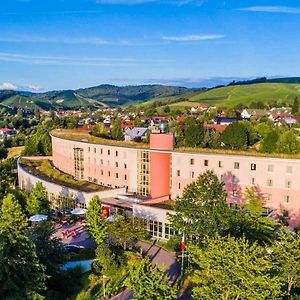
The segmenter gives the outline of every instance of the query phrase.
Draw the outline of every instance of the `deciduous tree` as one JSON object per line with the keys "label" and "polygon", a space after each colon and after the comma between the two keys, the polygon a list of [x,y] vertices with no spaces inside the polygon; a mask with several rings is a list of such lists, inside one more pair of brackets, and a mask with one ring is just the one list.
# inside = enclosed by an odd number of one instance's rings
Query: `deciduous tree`
{"label": "deciduous tree", "polygon": [[225,300],[234,299],[259,300],[282,299],[281,283],[278,276],[270,275],[273,265],[269,255],[264,248],[255,243],[251,245],[245,238],[236,239],[232,237],[227,237],[223,238],[218,236],[213,237],[206,237],[203,243],[203,247],[192,245],[188,246],[192,264],[194,270],[191,277],[193,284],[194,282],[193,295],[194,299],[220,299]]}
{"label": "deciduous tree", "polygon": [[41,182],[37,182],[35,186],[33,188],[28,198],[27,199],[27,209],[29,213],[29,214],[33,215],[40,214],[48,214],[50,210],[50,203],[48,199],[45,187],[43,186]]}
{"label": "deciduous tree", "polygon": [[0,221],[0,299],[39,299],[39,293],[45,289],[45,281],[44,266],[39,263],[35,250],[34,245],[27,235],[27,228],[28,224],[26,218],[21,209],[21,207],[13,196],[10,193],[3,201],[1,208]]}
{"label": "deciduous tree", "polygon": [[133,264],[130,270],[128,282],[129,286],[134,292],[134,299],[139,300],[149,299],[154,300],[171,300],[176,299],[176,289],[172,285],[169,280],[168,276],[162,270],[157,267],[155,268],[152,264],[149,258],[144,258],[138,263]]}
{"label": "deciduous tree", "polygon": [[104,213],[101,201],[99,197],[98,196],[94,196],[89,203],[86,215],[87,227],[88,232],[91,237],[97,244],[101,244],[103,242],[107,235],[107,221],[104,215]]}

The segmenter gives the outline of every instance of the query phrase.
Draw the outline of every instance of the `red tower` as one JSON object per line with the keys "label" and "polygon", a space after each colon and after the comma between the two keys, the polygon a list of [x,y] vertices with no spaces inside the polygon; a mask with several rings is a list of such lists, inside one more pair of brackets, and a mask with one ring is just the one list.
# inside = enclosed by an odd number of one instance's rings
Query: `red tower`
{"label": "red tower", "polygon": [[170,195],[171,161],[171,154],[167,152],[174,149],[174,138],[173,134],[156,133],[158,134],[150,134],[150,150],[158,150],[156,151],[150,151],[150,184],[151,198],[159,200],[168,200]]}

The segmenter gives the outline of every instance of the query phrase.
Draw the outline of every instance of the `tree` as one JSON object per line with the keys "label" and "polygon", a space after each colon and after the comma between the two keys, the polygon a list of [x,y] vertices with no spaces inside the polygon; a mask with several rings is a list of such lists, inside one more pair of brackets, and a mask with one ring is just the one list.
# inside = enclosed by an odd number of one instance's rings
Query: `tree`
{"label": "tree", "polygon": [[219,181],[218,177],[211,171],[207,171],[199,176],[195,181],[185,188],[181,197],[176,199],[176,202],[174,207],[175,215],[169,215],[170,220],[174,229],[175,229],[182,233],[199,237],[202,237],[206,235],[213,235],[217,233],[221,233],[228,230],[229,222],[231,215],[231,210],[226,202],[226,192],[223,183]]}
{"label": "tree", "polygon": [[40,214],[48,214],[50,210],[50,203],[48,199],[45,187],[43,186],[41,182],[37,182],[35,186],[33,188],[28,198],[27,199],[27,209],[29,213],[29,214],[33,215]]}
{"label": "tree", "polygon": [[60,269],[60,265],[66,262],[68,256],[63,244],[59,238],[53,236],[55,229],[53,224],[47,220],[35,224],[30,233],[30,238],[35,245],[37,255],[39,260],[46,268],[46,274],[49,276],[53,276],[59,273]]}
{"label": "tree", "polygon": [[21,209],[21,207],[16,200],[10,193],[4,200],[1,207],[0,222],[0,299],[38,299],[39,295],[45,288],[44,284],[45,280],[44,268],[39,262],[36,254],[34,245],[28,237],[27,234],[27,228],[28,224],[26,218]]}
{"label": "tree", "polygon": [[171,300],[176,299],[176,291],[169,281],[168,276],[160,269],[158,267],[154,268],[149,258],[144,258],[138,263],[133,264],[130,269],[129,277],[128,282],[129,287],[133,290],[134,294],[134,299],[139,300],[149,299],[154,300]]}
{"label": "tree", "polygon": [[265,210],[263,206],[263,199],[255,187],[253,188],[247,188],[244,193],[246,204],[240,207],[238,211],[234,212],[232,215],[232,222],[230,226],[229,235],[236,237],[245,237],[248,241],[252,243],[256,242],[262,245],[268,244],[272,244],[275,238],[274,233],[276,227],[276,223],[270,218],[262,215]]}
{"label": "tree", "polygon": [[103,242],[107,235],[107,221],[105,218],[103,208],[99,196],[94,196],[91,200],[88,205],[88,209],[86,214],[87,228],[88,232],[91,237],[97,244],[101,244]]}
{"label": "tree", "polygon": [[138,116],[136,116],[134,120],[134,127],[142,127],[142,122],[140,117]]}
{"label": "tree", "polygon": [[234,122],[227,126],[221,135],[221,140],[225,145],[226,148],[233,149],[241,150],[246,148],[248,143],[247,130],[244,125],[239,122]]}
{"label": "tree", "polygon": [[40,156],[51,155],[52,150],[52,146],[51,141],[49,134],[49,130],[48,128],[40,127],[35,134],[28,139],[25,145],[25,148],[22,154],[24,156]]}
{"label": "tree", "polygon": [[293,234],[288,234],[286,233],[281,235],[279,241],[274,244],[272,248],[272,257],[274,262],[276,266],[277,273],[282,280],[286,289],[288,297],[292,294],[293,289],[300,287],[300,237],[299,233]]}
{"label": "tree", "polygon": [[295,97],[294,100],[292,107],[292,114],[298,114],[299,112],[299,102],[298,97]]}
{"label": "tree", "polygon": [[272,153],[275,152],[278,139],[279,139],[279,135],[278,131],[273,130],[269,132],[268,132],[263,139],[260,144],[260,151],[268,153]]}
{"label": "tree", "polygon": [[112,277],[116,275],[118,272],[118,268],[120,264],[118,258],[113,251],[112,251],[110,246],[105,244],[104,244],[97,246],[96,253],[96,259],[93,265],[93,269],[98,273],[104,275]]}
{"label": "tree", "polygon": [[122,130],[121,124],[121,120],[118,118],[114,120],[113,125],[112,134],[112,138],[116,140],[122,140],[124,136]]}
{"label": "tree", "polygon": [[8,152],[8,151],[5,147],[1,146],[0,147],[0,160],[7,158]]}
{"label": "tree", "polygon": [[108,229],[109,235],[113,240],[116,244],[122,246],[125,251],[128,247],[128,246],[132,245],[135,240],[144,238],[146,235],[146,229],[144,220],[138,217],[132,217],[126,218],[122,216],[117,216],[117,218],[112,222],[108,224]]}
{"label": "tree", "polygon": [[194,299],[220,299],[224,300],[235,299],[263,300],[276,299],[282,299],[281,284],[280,279],[276,276],[270,274],[273,266],[270,256],[266,253],[264,248],[255,243],[251,245],[245,238],[236,239],[232,237],[223,238],[219,236],[213,237],[206,237],[203,243],[203,247],[199,247],[195,245],[189,245],[188,250],[190,254],[193,270],[191,279],[194,284],[193,293]]}
{"label": "tree", "polygon": [[297,137],[292,130],[291,130],[284,132],[279,138],[276,145],[276,152],[280,153],[291,154],[295,154],[299,152],[300,148],[300,144],[297,138]]}
{"label": "tree", "polygon": [[203,125],[198,124],[198,125],[189,126],[186,130],[184,134],[185,141],[185,145],[189,147],[195,147],[200,146],[203,142],[205,133]]}
{"label": "tree", "polygon": [[213,130],[211,130],[210,133],[210,135],[208,143],[208,147],[212,149],[217,149],[221,147],[221,144],[220,135],[217,131]]}

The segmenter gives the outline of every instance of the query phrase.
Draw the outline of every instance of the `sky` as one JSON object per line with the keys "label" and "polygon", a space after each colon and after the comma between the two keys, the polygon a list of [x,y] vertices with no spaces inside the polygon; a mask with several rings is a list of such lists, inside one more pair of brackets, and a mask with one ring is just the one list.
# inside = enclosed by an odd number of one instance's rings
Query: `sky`
{"label": "sky", "polygon": [[7,88],[29,90],[72,89],[108,83],[120,85],[157,83],[197,87],[229,82],[234,79],[242,79],[259,77],[300,76],[300,0],[139,0],[1,0],[0,5],[0,89]]}

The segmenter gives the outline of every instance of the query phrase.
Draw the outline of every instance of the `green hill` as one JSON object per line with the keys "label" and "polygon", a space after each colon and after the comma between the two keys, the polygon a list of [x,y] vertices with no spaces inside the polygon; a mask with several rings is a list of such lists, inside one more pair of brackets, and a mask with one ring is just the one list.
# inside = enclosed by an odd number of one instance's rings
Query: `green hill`
{"label": "green hill", "polygon": [[178,87],[158,85],[151,85],[129,86],[120,87],[111,85],[100,85],[100,86],[83,89],[74,90],[52,91],[41,93],[33,93],[12,91],[6,90],[0,91],[0,105],[4,106],[26,108],[51,110],[49,109],[63,109],[89,107],[97,107],[109,105],[117,106],[146,101],[158,97],[164,97],[180,95],[190,91],[190,89],[182,87]]}
{"label": "green hill", "polygon": [[[188,107],[200,104],[221,106],[228,107],[233,107],[239,104],[242,104],[247,107],[252,102],[256,102],[284,104],[291,104],[296,96],[300,98],[300,84],[282,83],[260,83],[258,84],[253,84],[235,85],[217,88],[191,94],[182,95],[182,101],[176,101],[176,97],[165,99],[155,99],[155,101],[161,101],[163,106],[168,104],[171,108],[179,108]],[[151,104],[153,100],[147,103]]]}

